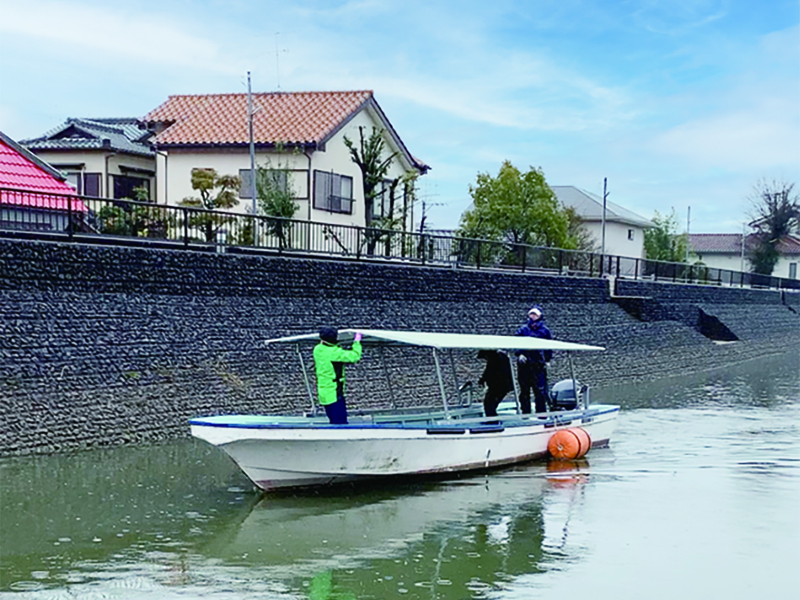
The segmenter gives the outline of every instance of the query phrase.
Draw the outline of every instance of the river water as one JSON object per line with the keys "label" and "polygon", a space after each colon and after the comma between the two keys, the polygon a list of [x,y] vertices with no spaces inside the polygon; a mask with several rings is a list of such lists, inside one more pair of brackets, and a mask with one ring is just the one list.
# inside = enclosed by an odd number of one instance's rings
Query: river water
{"label": "river water", "polygon": [[608,449],[595,449],[582,461],[567,464],[541,462],[465,479],[262,497],[220,451],[190,439],[145,448],[121,448],[68,455],[17,458],[0,460],[0,598],[165,598],[357,600],[419,599],[636,598],[661,599],[794,597],[800,587],[800,356],[796,353],[761,359],[710,373],[595,391],[593,399],[622,404],[618,428]]}

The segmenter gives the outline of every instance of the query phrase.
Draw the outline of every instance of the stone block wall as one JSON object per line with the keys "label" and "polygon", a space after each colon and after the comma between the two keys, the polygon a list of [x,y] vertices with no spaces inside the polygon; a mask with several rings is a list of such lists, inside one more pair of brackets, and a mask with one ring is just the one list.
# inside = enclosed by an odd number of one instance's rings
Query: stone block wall
{"label": "stone block wall", "polygon": [[[626,295],[651,298],[638,316],[611,300],[606,280],[372,263],[211,254],[165,250],[0,240],[0,454],[47,452],[148,441],[187,435],[190,416],[231,412],[301,412],[311,407],[294,347],[264,347],[264,339],[317,330],[321,325],[510,334],[521,324],[531,303],[543,305],[546,321],[556,338],[605,346],[606,352],[575,355],[578,377],[593,385],[674,375],[774,353],[776,340],[796,343],[800,337],[800,314],[774,293],[665,284],[624,285]],[[431,355],[424,350],[388,349],[384,357],[393,382],[394,403],[401,406],[435,403],[439,399]],[[348,402],[351,409],[389,405],[384,369],[375,352],[367,352],[361,364],[348,368]],[[707,309],[737,332],[739,343],[719,346],[703,335],[691,320],[674,317]],[[453,369],[459,381],[477,381],[483,364],[471,353],[454,353],[452,367],[445,356],[445,373],[451,386]],[[551,367],[551,381],[568,375],[567,361],[558,353]],[[747,327],[737,322],[736,311],[745,306],[749,316]],[[305,350],[306,365],[311,366],[310,349]]]}

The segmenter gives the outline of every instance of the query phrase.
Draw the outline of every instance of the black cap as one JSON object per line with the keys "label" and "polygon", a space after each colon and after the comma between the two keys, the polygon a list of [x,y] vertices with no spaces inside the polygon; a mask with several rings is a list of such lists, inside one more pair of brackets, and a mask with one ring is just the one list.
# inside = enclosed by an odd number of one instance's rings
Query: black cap
{"label": "black cap", "polygon": [[337,343],[338,337],[338,330],[333,327],[322,327],[319,333],[320,339],[326,342],[333,344]]}

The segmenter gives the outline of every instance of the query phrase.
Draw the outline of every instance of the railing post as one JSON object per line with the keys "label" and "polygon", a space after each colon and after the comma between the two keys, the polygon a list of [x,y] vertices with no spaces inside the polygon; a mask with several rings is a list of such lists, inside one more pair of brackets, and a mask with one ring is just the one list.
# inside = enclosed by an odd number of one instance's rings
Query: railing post
{"label": "railing post", "polygon": [[70,241],[74,241],[73,221],[72,200],[72,196],[68,194],[67,199],[67,207],[68,225],[67,223],[68,231],[68,237]]}
{"label": "railing post", "polygon": [[593,277],[594,273],[594,268],[593,270],[594,264],[594,253],[590,253],[589,255],[590,265],[590,277]]}
{"label": "railing post", "polygon": [[527,258],[527,244],[522,246],[522,272],[525,272],[526,268]]}
{"label": "railing post", "polygon": [[[188,247],[189,243],[188,222],[188,208],[184,207],[183,210],[184,232],[184,247]],[[253,229],[255,232],[255,223]],[[254,239],[255,242],[255,236]]]}
{"label": "railing post", "polygon": [[635,261],[634,276],[634,280],[638,280],[639,278],[639,265],[640,259],[636,258]]}

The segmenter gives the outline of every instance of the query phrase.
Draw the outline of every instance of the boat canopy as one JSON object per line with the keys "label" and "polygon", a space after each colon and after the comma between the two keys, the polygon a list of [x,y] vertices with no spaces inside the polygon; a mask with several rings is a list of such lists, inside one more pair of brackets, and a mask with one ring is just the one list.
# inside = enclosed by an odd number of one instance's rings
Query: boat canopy
{"label": "boat canopy", "polygon": [[[561,341],[521,336],[490,335],[435,332],[398,331],[363,329],[345,329],[339,331],[338,341],[345,343],[352,342],[355,333],[362,333],[362,342],[366,345],[393,345],[427,347],[439,349],[476,349],[499,350],[534,350],[575,351],[606,350],[602,347]],[[319,343],[319,333],[305,334],[266,340],[264,344],[287,343]]]}

